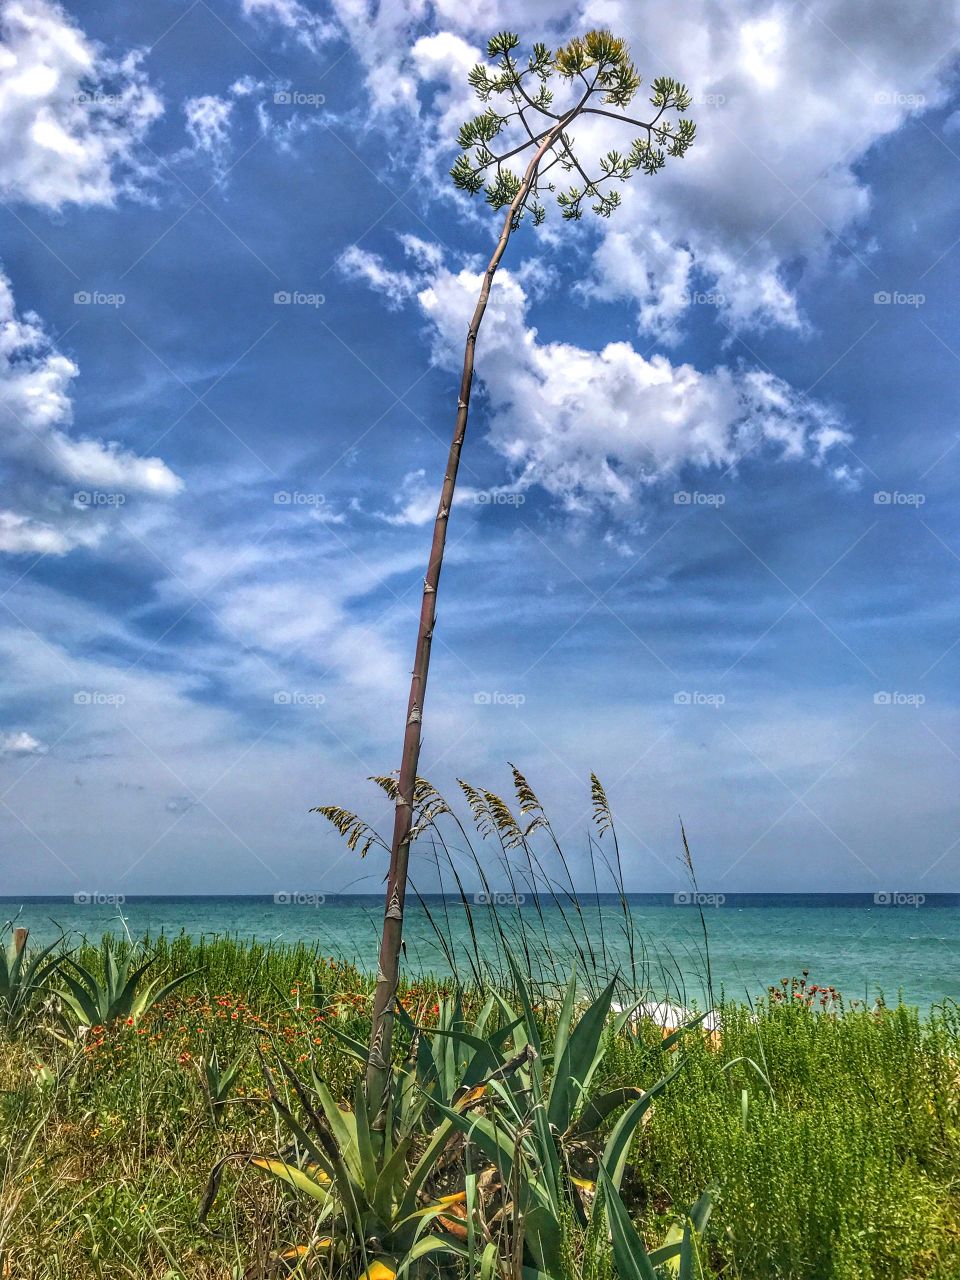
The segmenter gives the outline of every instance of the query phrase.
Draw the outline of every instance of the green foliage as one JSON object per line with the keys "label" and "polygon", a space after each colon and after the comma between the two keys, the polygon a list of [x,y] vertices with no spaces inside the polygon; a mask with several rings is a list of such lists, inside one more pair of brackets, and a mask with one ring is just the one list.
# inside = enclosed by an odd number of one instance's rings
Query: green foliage
{"label": "green foliage", "polygon": [[35,1010],[40,999],[45,992],[48,978],[56,972],[62,961],[59,951],[61,940],[57,940],[38,951],[24,947],[18,949],[13,936],[3,945],[4,928],[0,933],[0,1025],[8,1036],[16,1034]]}
{"label": "green foliage", "polygon": [[[938,1011],[926,1025],[913,1011],[821,1013],[798,1002],[787,1006],[772,1001],[752,1011],[733,1004],[724,1006],[722,1054],[693,1039],[688,1045],[683,1089],[669,1091],[643,1131],[634,1157],[638,1167],[676,1202],[692,1197],[706,1178],[718,1186],[713,1231],[732,1274],[751,1278],[816,1276],[828,1280],[908,1280],[923,1276],[945,1280],[960,1273],[960,1202],[950,1168],[960,1141],[960,1096],[955,1065],[960,1047],[960,1023],[954,1010]],[[615,1050],[617,1076],[634,1076],[633,1049],[624,1041]]]}
{"label": "green foliage", "polygon": [[68,1024],[105,1027],[121,1018],[135,1025],[154,1005],[169,995],[193,974],[182,974],[162,986],[159,979],[146,983],[142,980],[157,961],[157,955],[152,955],[131,970],[129,955],[118,954],[113,944],[105,939],[101,948],[99,973],[69,957],[58,974],[65,985],[58,993]]}
{"label": "green foliage", "polygon": [[[620,1118],[684,1056],[683,1068],[634,1128],[619,1185],[620,1198],[652,1264],[676,1273],[685,1225],[705,1185],[714,1188],[713,1209],[700,1257],[706,1275],[748,1280],[954,1280],[960,1273],[960,1081],[960,1012],[950,1005],[923,1018],[903,1007],[874,1012],[811,1009],[792,999],[722,1007],[722,1045],[692,1027],[671,1044],[653,1023],[628,1021],[618,1036],[608,1019],[587,1099],[575,1105],[570,1135],[557,1143],[564,1178],[557,1204],[563,1267],[553,1280],[617,1280],[605,1215],[592,1207],[606,1194],[598,1162]],[[227,1153],[246,1150],[274,1160],[291,1139],[267,1095],[255,1048],[280,1047],[309,1092],[314,1068],[340,1106],[353,1096],[362,1068],[333,1029],[366,1046],[371,978],[306,946],[266,946],[230,938],[177,938],[150,943],[169,976],[194,974],[132,1027],[116,1022],[97,1049],[53,1042],[36,1019],[26,1018],[15,1040],[0,1035],[0,1271],[39,1280],[220,1280],[228,1276],[279,1279],[269,1260],[314,1244],[297,1277],[357,1275],[327,1242],[338,1234],[317,1220],[325,1202],[241,1158],[227,1168],[208,1230],[197,1223],[197,1209],[212,1166]],[[435,1104],[455,1098],[472,1045],[445,1032],[476,1030],[506,1063],[530,1040],[517,985],[508,971],[495,990],[516,1014],[510,1018],[491,990],[453,995],[421,978],[400,987],[414,1029],[402,1018],[397,1028],[398,1057],[421,1061],[418,1087],[428,1095],[411,1161],[442,1118]],[[417,1208],[460,1194],[450,1213],[475,1226],[463,1272],[494,1278],[501,1249],[496,1188],[475,1141],[467,1157],[428,1180]],[[562,1002],[547,1004],[539,992],[535,1019],[545,1099],[551,1100],[563,1051]],[[210,1124],[203,1064],[214,1045],[221,1065],[242,1062],[217,1126]],[[506,1096],[518,1093],[509,1081],[489,1083],[463,1116],[491,1119],[503,1135],[517,1123]],[[277,1091],[301,1122],[305,1118],[291,1083],[280,1073]],[[309,1156],[296,1148],[283,1160],[317,1181]],[[83,967],[98,967],[100,947],[76,951]],[[596,997],[591,994],[571,1015],[575,1030]],[[425,1225],[422,1238],[448,1231],[439,1217]],[[520,1157],[539,1156],[534,1134]],[[530,1098],[520,1097],[520,1116],[530,1114]],[[583,1227],[574,1195],[591,1225]]]}
{"label": "green foliage", "polygon": [[[473,196],[481,191],[494,210],[508,209],[514,227],[528,211],[537,225],[547,215],[540,192],[554,193],[564,219],[579,220],[586,203],[599,216],[608,218],[621,202],[617,187],[639,170],[651,176],[664,166],[667,157],[681,158],[695,139],[695,125],[683,116],[692,101],[686,86],[665,75],[652,81],[651,116],[645,121],[626,114],[642,83],[624,42],[606,30],[593,30],[554,52],[537,42],[523,66],[513,55],[520,43],[517,34],[501,31],[488,42],[488,56],[495,65],[477,64],[467,78],[485,110],[462,126],[458,135],[459,154],[450,172],[455,187]],[[607,115],[643,132],[626,153],[611,152],[598,160],[592,177],[587,170],[593,166],[579,158],[568,127],[578,119],[591,114]],[[579,180],[559,192],[548,175],[556,165]],[[556,75],[565,84],[564,107],[555,111],[551,79]],[[507,161],[520,156],[529,162],[522,177],[508,167]],[[504,134],[504,150],[495,153],[491,144]],[[667,113],[676,112],[676,123]]]}
{"label": "green foliage", "polygon": [[[354,1089],[351,1109],[340,1106],[314,1063],[307,1083],[287,1062],[280,1060],[281,1081],[264,1059],[263,1070],[272,1107],[290,1142],[275,1155],[237,1151],[224,1157],[214,1166],[201,1209],[201,1220],[207,1218],[219,1190],[224,1167],[241,1159],[317,1203],[310,1248],[327,1231],[343,1256],[366,1269],[375,1260],[395,1272],[429,1253],[466,1254],[461,1242],[440,1228],[464,1197],[427,1193],[455,1132],[455,1119],[485,1085],[485,1073],[496,1063],[496,1046],[513,1028],[482,1038],[495,1002],[490,997],[474,1022],[467,1024],[459,1001],[444,1001],[433,1049],[406,1015],[404,1019],[412,1034],[407,1065],[395,1077],[381,1113],[375,1115],[359,1078]],[[366,1056],[362,1043],[330,1025],[336,1043],[362,1064]]]}
{"label": "green foliage", "polygon": [[221,1119],[225,1108],[230,1100],[230,1095],[237,1081],[244,1063],[243,1055],[238,1055],[233,1061],[222,1067],[217,1047],[213,1044],[203,1062],[203,1077],[207,1100],[212,1120],[216,1125]]}
{"label": "green foliage", "polygon": [[[570,1254],[588,1254],[582,1265],[588,1270],[595,1268],[607,1244],[602,1219],[608,1199],[596,1194],[596,1184],[574,1173],[575,1160],[588,1158],[589,1140],[602,1122],[614,1121],[599,1161],[612,1188],[620,1188],[631,1139],[653,1103],[680,1069],[675,1068],[650,1088],[596,1094],[591,1087],[610,1043],[622,1033],[633,1011],[622,1013],[610,1023],[614,982],[573,1021],[578,1002],[576,975],[572,975],[557,1017],[551,1055],[546,1055],[529,988],[518,966],[513,965],[514,985],[522,1008],[518,1016],[504,996],[497,994],[497,1002],[513,1029],[513,1054],[501,1050],[496,1068],[488,1074],[475,1110],[437,1105],[467,1141],[466,1167],[472,1167],[474,1151],[501,1200],[507,1198],[510,1214],[501,1213],[497,1230],[489,1216],[490,1196],[478,1206],[478,1230],[498,1245],[498,1266],[504,1276],[511,1275],[510,1258],[522,1255],[526,1269],[557,1278],[569,1272]],[[660,1249],[657,1262],[664,1265],[682,1250],[680,1243]],[[641,1244],[639,1249],[651,1280],[660,1274]]]}

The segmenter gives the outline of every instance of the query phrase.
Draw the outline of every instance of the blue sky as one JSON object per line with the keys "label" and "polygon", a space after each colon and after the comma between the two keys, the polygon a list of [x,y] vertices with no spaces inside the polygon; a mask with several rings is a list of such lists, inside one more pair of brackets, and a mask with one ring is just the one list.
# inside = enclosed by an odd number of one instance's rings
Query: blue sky
{"label": "blue sky", "polygon": [[[471,111],[465,77],[490,33],[516,20],[499,0],[466,9],[444,0],[368,7],[364,0],[181,0],[142,6],[1,0],[0,142],[0,595],[0,854],[5,892],[256,892],[378,888],[382,867],[357,861],[308,808],[332,800],[388,825],[389,815],[367,776],[396,766],[423,567],[452,421],[465,320],[498,219],[455,195],[447,178],[457,123]],[[655,178],[635,177],[614,219],[524,226],[511,243],[478,347],[478,382],[440,598],[421,771],[447,790],[458,776],[503,791],[514,760],[539,788],[580,867],[594,769],[609,787],[634,890],[679,888],[677,815],[683,815],[705,889],[957,891],[959,521],[956,508],[960,119],[956,99],[960,5],[874,3],[691,2],[681,17],[625,0],[525,5],[524,39],[559,40],[602,23],[626,35],[644,78],[670,73],[691,86],[699,139],[688,156]],[[582,146],[606,149],[607,134],[583,131]]]}

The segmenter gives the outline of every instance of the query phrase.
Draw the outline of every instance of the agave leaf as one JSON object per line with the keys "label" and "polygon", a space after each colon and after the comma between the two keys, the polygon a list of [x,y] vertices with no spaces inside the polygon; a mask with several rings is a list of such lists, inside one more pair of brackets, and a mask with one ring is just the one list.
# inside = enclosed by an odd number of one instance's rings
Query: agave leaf
{"label": "agave leaf", "polygon": [[465,1116],[442,1103],[437,1103],[438,1108],[453,1126],[459,1130],[476,1146],[482,1151],[498,1170],[503,1181],[509,1183],[513,1170],[515,1150],[514,1142],[508,1133],[494,1124],[489,1118],[477,1115]]}
{"label": "agave leaf", "polygon": [[316,1138],[306,1131],[280,1096],[268,1067],[263,1062],[264,1074],[272,1104],[304,1151],[323,1169],[331,1175],[346,1206],[356,1214],[357,1210],[352,1171],[345,1165],[341,1149],[333,1137],[324,1126],[325,1122],[313,1109],[305,1090],[295,1073],[285,1063],[281,1064],[316,1132]]}
{"label": "agave leaf", "polygon": [[560,1220],[551,1207],[544,1203],[540,1203],[528,1208],[524,1214],[523,1224],[525,1245],[542,1269],[549,1275],[561,1276],[564,1272],[563,1228]]}
{"label": "agave leaf", "polygon": [[525,979],[510,948],[504,944],[508,960],[521,1004],[525,1029],[529,1042],[536,1051],[538,1056],[543,1052],[538,1028],[532,1007]]}
{"label": "agave leaf", "polygon": [[[468,1257],[467,1251],[461,1243],[452,1237],[438,1233],[425,1236],[417,1241],[405,1255],[396,1274],[399,1276],[405,1274],[409,1267],[423,1257],[433,1253],[444,1252],[464,1258]],[[389,1276],[372,1277],[372,1280],[390,1280]]]}
{"label": "agave leaf", "polygon": [[323,1029],[325,1033],[329,1034],[341,1044],[352,1057],[363,1063],[367,1063],[368,1051],[366,1047],[345,1032],[328,1021],[325,1021]]}
{"label": "agave leaf", "polygon": [[[496,1242],[490,1242],[485,1247],[481,1256],[480,1275],[480,1280],[493,1280],[497,1272],[498,1253]],[[539,1271],[533,1274],[540,1276]],[[524,1274],[529,1269],[524,1268]]]}
{"label": "agave leaf", "polygon": [[395,1280],[398,1273],[393,1259],[385,1258],[372,1260],[360,1274],[357,1280]]}
{"label": "agave leaf", "polygon": [[134,1002],[132,1012],[135,1021],[163,1000],[183,983],[201,971],[197,969],[180,975],[154,991],[155,984],[152,984],[141,993]]}
{"label": "agave leaf", "polygon": [[599,1050],[617,980],[615,976],[580,1019],[556,1060],[548,1112],[550,1122],[556,1130],[563,1132],[568,1128],[575,1105],[588,1088],[601,1056]]}
{"label": "agave leaf", "polygon": [[450,1214],[453,1205],[465,1203],[465,1193],[461,1192],[441,1197],[427,1205],[420,1208],[395,1223],[397,1229],[409,1223],[421,1221],[421,1230],[423,1225],[445,1214]]}
{"label": "agave leaf", "polygon": [[665,1254],[660,1260],[669,1274],[679,1280],[697,1280],[697,1273],[703,1275],[699,1262],[698,1237],[702,1235],[711,1212],[713,1200],[711,1191],[705,1191],[681,1221],[674,1224],[668,1232],[662,1250],[657,1250],[649,1256]]}
{"label": "agave leaf", "polygon": [[576,1001],[577,975],[576,963],[574,963],[559,1016],[554,1045],[554,1059],[556,1063],[561,1059],[569,1037]]}
{"label": "agave leaf", "polygon": [[604,1192],[604,1203],[608,1221],[616,1272],[620,1280],[657,1280],[657,1276],[643,1242],[631,1220],[613,1180],[601,1162],[599,1173]]}
{"label": "agave leaf", "polygon": [[526,1042],[523,1025],[524,1021],[523,1016],[518,1019],[516,1011],[498,991],[494,991],[493,994],[502,1013],[513,1026],[513,1041],[515,1050],[519,1051]]}
{"label": "agave leaf", "polygon": [[221,1099],[229,1092],[237,1078],[243,1065],[243,1057],[239,1056],[232,1064],[219,1074],[218,1087],[217,1091]]}
{"label": "agave leaf", "polygon": [[150,985],[137,995],[137,991],[141,978],[156,961],[157,957],[151,957],[129,973],[126,961],[117,970],[112,951],[105,947],[105,964],[111,965],[107,975],[107,988],[111,1005],[111,1017],[133,1017],[136,1021],[142,1012],[151,989]]}
{"label": "agave leaf", "polygon": [[50,974],[61,968],[65,958],[60,955],[51,955],[63,942],[62,936],[37,952],[31,953],[28,960],[26,947],[18,951],[13,940],[4,948],[0,948],[0,1014],[9,1027],[16,1022],[25,1012],[34,996],[40,991]]}
{"label": "agave leaf", "polygon": [[638,1086],[623,1086],[592,1097],[587,1103],[579,1118],[571,1123],[564,1136],[565,1140],[582,1137],[597,1130],[610,1115],[621,1107],[643,1096],[644,1090]]}
{"label": "agave leaf", "polygon": [[372,1201],[378,1181],[378,1172],[373,1145],[367,1099],[362,1081],[357,1081],[355,1093],[355,1102],[353,1114],[358,1156],[364,1187],[368,1196]]}
{"label": "agave leaf", "polygon": [[[105,941],[102,948],[102,956],[104,971],[104,978],[108,1001],[111,1006],[115,1003],[120,986],[120,981],[115,957],[112,949]],[[125,963],[124,972],[128,969]]]}
{"label": "agave leaf", "polygon": [[108,1020],[101,1016],[101,1010],[96,998],[97,989],[93,977],[73,961],[71,961],[82,974],[88,976],[93,984],[92,989],[88,989],[83,982],[65,969],[60,976],[70,990],[59,993],[64,1001],[74,1012],[79,1020],[89,1025],[99,1025]]}
{"label": "agave leaf", "polygon": [[513,1020],[488,1036],[482,1038],[482,1043],[489,1052],[478,1051],[468,1065],[461,1082],[463,1088],[477,1084],[483,1077],[503,1064],[502,1049],[508,1039],[522,1025],[522,1019],[514,1017]]}
{"label": "agave leaf", "polygon": [[487,1023],[495,1005],[494,999],[491,995],[487,999],[475,1020],[473,1026],[473,1033],[481,1037],[485,1030]]}
{"label": "agave leaf", "polygon": [[385,1208],[403,1200],[407,1184],[406,1162],[415,1134],[414,1129],[409,1129],[398,1138],[395,1146],[383,1163],[373,1190],[372,1198],[382,1216],[386,1216]]}
{"label": "agave leaf", "polygon": [[[281,1160],[257,1156],[249,1161],[255,1167],[261,1169],[314,1199],[324,1203],[328,1200],[330,1193],[330,1179],[325,1174],[326,1184],[309,1176],[296,1165]],[[316,1177],[320,1177],[322,1173],[318,1167],[315,1171]]]}
{"label": "agave leaf", "polygon": [[365,1180],[358,1147],[356,1119],[352,1112],[344,1112],[335,1101],[326,1083],[318,1078],[316,1091],[325,1117],[338,1147],[344,1163],[354,1179],[359,1185],[363,1185]]}
{"label": "agave leaf", "polygon": [[422,1187],[449,1141],[455,1122],[449,1117],[454,1117],[458,1120],[464,1119],[441,1104],[441,1110],[448,1111],[448,1118],[436,1127],[430,1137],[427,1147],[412,1170],[406,1175],[400,1211],[405,1214],[411,1212]]}

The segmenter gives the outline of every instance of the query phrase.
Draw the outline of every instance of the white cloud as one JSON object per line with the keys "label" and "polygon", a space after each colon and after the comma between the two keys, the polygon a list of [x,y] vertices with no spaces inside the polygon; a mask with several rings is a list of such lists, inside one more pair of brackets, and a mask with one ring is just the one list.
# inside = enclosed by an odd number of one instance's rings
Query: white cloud
{"label": "white cloud", "polygon": [[26,731],[19,731],[0,734],[0,756],[44,755],[50,749]]}
{"label": "white cloud", "polygon": [[417,286],[415,278],[408,273],[388,268],[378,256],[355,245],[351,245],[343,253],[338,262],[338,268],[347,279],[364,282],[383,296],[391,309],[396,309],[415,294]]}
{"label": "white cloud", "polygon": [[[599,286],[610,295],[636,297],[643,325],[655,332],[671,325],[680,309],[670,304],[685,261],[689,267],[687,294],[705,281],[721,295],[720,312],[733,326],[774,324],[800,330],[804,324],[794,293],[785,280],[785,266],[800,259],[817,268],[848,249],[866,258],[859,236],[871,202],[871,192],[855,168],[873,146],[912,116],[941,100],[950,63],[941,55],[960,35],[960,6],[921,0],[907,8],[892,0],[880,0],[867,11],[836,0],[789,7],[772,0],[744,0],[720,7],[710,0],[695,0],[679,15],[656,7],[640,9],[622,0],[585,0],[584,23],[604,22],[630,40],[647,78],[665,72],[684,80],[694,92],[698,139],[688,156],[651,180],[636,179],[628,186],[621,214],[604,234],[595,262]],[[614,137],[605,127],[578,131],[593,151]]]}
{"label": "white cloud", "polygon": [[222,169],[229,144],[230,120],[234,105],[232,101],[212,95],[203,95],[185,100],[183,108],[186,119],[186,127],[196,149],[209,155],[217,169]]}
{"label": "white cloud", "polygon": [[223,177],[232,144],[232,131],[235,124],[234,109],[237,102],[256,99],[255,112],[263,132],[278,132],[271,122],[263,100],[263,93],[266,88],[265,82],[250,76],[244,76],[231,83],[224,96],[205,94],[188,98],[182,104],[186,127],[192,146],[176,154],[173,159],[187,158],[192,155],[204,158],[210,162],[217,177]]}
{"label": "white cloud", "polygon": [[[612,342],[598,352],[561,342],[542,342],[527,319],[528,297],[519,279],[502,270],[492,294],[478,349],[478,373],[488,394],[491,411],[490,441],[508,462],[515,486],[540,485],[574,511],[602,506],[631,515],[646,486],[675,475],[685,466],[731,470],[747,454],[766,452],[779,459],[824,463],[829,452],[850,438],[828,406],[804,398],[782,380],[765,371],[747,367],[700,371],[688,363],[674,364],[663,355],[643,356],[628,342]],[[455,273],[441,267],[425,278],[417,299],[434,330],[434,360],[445,367],[458,368],[463,337],[480,285],[479,274],[466,270]],[[419,523],[429,509],[416,475],[407,478],[410,492],[394,519],[403,523]],[[837,467],[837,478],[845,483],[851,478],[848,467]],[[375,287],[379,271],[372,268],[365,278]]]}
{"label": "white cloud", "polygon": [[101,205],[112,203],[119,191],[131,186],[144,174],[137,156],[137,147],[163,106],[150,85],[135,52],[118,61],[110,59],[72,21],[60,7],[46,0],[0,0],[0,195],[56,208],[66,203]]}
{"label": "white cloud", "polygon": [[396,511],[381,514],[382,518],[391,524],[399,526],[409,525],[420,526],[427,524],[436,517],[438,501],[438,492],[435,485],[431,487],[428,483],[424,468],[405,474],[395,501]]}
{"label": "white cloud", "polygon": [[[628,40],[647,83],[660,73],[684,80],[694,93],[698,140],[686,158],[652,178],[637,177],[625,187],[623,208],[601,231],[593,266],[599,295],[634,300],[641,328],[669,339],[697,291],[709,290],[724,322],[735,328],[774,325],[801,332],[806,326],[787,268],[802,261],[814,272],[851,251],[866,263],[870,250],[860,239],[872,195],[857,167],[875,145],[917,114],[943,101],[953,60],[945,55],[960,39],[960,2],[879,0],[868,8],[834,0],[787,6],[780,0],[690,0],[681,11],[624,0],[581,0],[565,9],[546,3],[523,6],[525,37],[561,39],[590,26],[609,26]],[[516,11],[499,0],[468,6],[445,0],[401,6],[372,6],[365,0],[333,0],[332,13],[365,68],[373,110],[417,113],[419,154],[444,190],[458,123],[479,108],[466,85],[466,72],[479,53],[474,42],[518,21]],[[575,133],[584,155],[595,156],[631,140],[613,121],[579,121]],[[288,23],[296,21],[286,0],[276,0]],[[408,131],[409,120],[394,116],[398,130]],[[642,117],[646,96],[641,90],[636,109]]]}
{"label": "white cloud", "polygon": [[316,50],[335,34],[335,28],[298,0],[242,0],[242,11],[248,18],[274,22],[295,34],[298,40],[312,50]]}
{"label": "white cloud", "polygon": [[72,413],[69,385],[79,372],[75,364],[55,348],[35,313],[18,314],[9,281],[0,273],[0,462],[10,478],[5,486],[6,502],[15,501],[18,509],[0,508],[0,552],[62,554],[76,546],[96,544],[106,530],[103,507],[117,507],[130,492],[165,497],[178,493],[183,483],[159,458],[139,456],[116,443],[69,435]]}

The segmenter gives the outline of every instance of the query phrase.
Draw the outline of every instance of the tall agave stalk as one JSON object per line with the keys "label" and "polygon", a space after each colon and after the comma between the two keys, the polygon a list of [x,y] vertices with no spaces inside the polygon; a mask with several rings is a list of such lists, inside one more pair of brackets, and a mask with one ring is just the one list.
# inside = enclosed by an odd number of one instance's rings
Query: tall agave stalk
{"label": "tall agave stalk", "polygon": [[[425,579],[404,734],[366,1078],[369,1098],[383,1098],[390,1068],[393,1013],[398,980],[413,805],[438,587],[461,453],[467,426],[477,341],[494,278],[511,237],[527,211],[538,225],[546,214],[539,198],[542,191],[554,192],[564,219],[579,220],[585,202],[599,215],[607,218],[621,201],[618,186],[638,170],[652,175],[662,168],[668,155],[681,157],[694,139],[694,124],[681,116],[691,102],[686,87],[665,76],[653,81],[652,118],[646,122],[625,114],[641,83],[624,42],[605,31],[593,31],[554,53],[539,42],[523,67],[513,56],[520,37],[503,31],[488,42],[488,54],[495,66],[476,65],[468,77],[480,101],[490,106],[462,126],[458,139],[462,152],[450,173],[456,186],[472,195],[483,191],[492,209],[504,211],[499,238],[486,269],[466,338],[454,430],[443,481]],[[569,127],[586,116],[605,116],[640,130],[627,153],[611,151],[599,159],[594,176],[589,176],[575,153]],[[555,111],[549,83],[555,73],[565,84],[566,108]],[[546,177],[557,166],[575,180],[560,192]],[[507,161],[530,156],[521,175],[508,168]],[[499,155],[490,146],[507,129],[511,137]],[[681,115],[675,123],[664,116],[672,110]]]}

